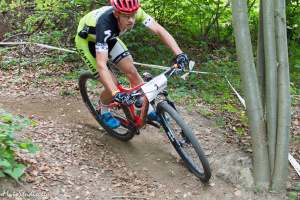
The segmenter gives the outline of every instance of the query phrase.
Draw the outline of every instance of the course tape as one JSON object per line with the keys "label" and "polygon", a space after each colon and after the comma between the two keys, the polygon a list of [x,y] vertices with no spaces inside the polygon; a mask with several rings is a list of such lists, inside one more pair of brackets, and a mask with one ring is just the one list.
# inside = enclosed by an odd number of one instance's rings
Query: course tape
{"label": "course tape", "polygon": [[34,45],[44,48],[56,50],[72,53],[77,53],[76,51],[63,48],[56,47],[48,45],[38,43],[26,42],[0,42],[0,46],[8,46],[23,45]]}
{"label": "course tape", "polygon": [[[70,53],[77,53],[76,51],[67,49],[38,43],[24,42],[0,42],[0,46],[19,45],[35,45],[44,48],[62,51]],[[224,76],[230,87],[233,91],[241,103],[244,107],[246,110],[246,104],[244,99],[236,90],[228,79],[226,75],[225,76],[221,74],[210,72],[206,72],[194,71],[192,70],[187,73],[190,73],[202,74],[213,75]],[[300,177],[300,166],[299,164],[293,156],[289,153],[288,155],[288,159],[291,164],[294,168]],[[168,69],[168,67],[157,65],[134,62],[135,65],[143,66],[156,69],[160,69],[164,70]],[[185,73],[185,76],[183,78],[185,79],[187,75]]]}

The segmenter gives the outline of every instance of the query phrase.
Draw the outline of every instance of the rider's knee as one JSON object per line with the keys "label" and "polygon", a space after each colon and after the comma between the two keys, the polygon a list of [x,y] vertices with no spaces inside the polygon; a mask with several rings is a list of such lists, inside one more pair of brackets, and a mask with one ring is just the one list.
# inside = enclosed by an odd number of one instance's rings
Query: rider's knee
{"label": "rider's knee", "polygon": [[135,69],[134,65],[132,65],[126,69],[127,70],[123,72],[126,74],[126,75],[131,77],[138,76],[138,72],[136,68]]}

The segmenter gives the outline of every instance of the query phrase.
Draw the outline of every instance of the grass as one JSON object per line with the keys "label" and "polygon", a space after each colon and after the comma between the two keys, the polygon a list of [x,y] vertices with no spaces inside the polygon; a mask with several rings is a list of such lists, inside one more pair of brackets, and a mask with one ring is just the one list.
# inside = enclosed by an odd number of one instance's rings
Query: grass
{"label": "grass", "polygon": [[289,195],[289,200],[297,200],[298,199],[297,196],[297,192],[289,192],[288,197]]}
{"label": "grass", "polygon": [[59,94],[61,95],[59,96],[65,96],[63,97],[72,96],[76,96],[77,93],[73,90],[60,90]]}
{"label": "grass", "polygon": [[294,136],[293,135],[292,140],[293,140],[299,143],[300,143],[300,136],[298,135]]}
{"label": "grass", "polygon": [[292,190],[288,193],[289,200],[298,200],[298,194],[300,191],[300,182],[296,182],[293,186]]}
{"label": "grass", "polygon": [[203,108],[200,107],[199,109],[198,107],[196,111],[203,116],[207,117],[205,118],[210,118],[214,116],[214,113],[213,112],[208,110],[208,109],[203,107]]}

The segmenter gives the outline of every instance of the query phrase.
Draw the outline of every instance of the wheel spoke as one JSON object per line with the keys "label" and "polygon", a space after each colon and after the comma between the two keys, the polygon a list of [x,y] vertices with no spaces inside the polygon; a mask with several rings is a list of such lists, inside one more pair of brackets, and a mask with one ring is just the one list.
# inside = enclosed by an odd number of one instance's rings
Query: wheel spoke
{"label": "wheel spoke", "polygon": [[170,131],[176,139],[179,145],[182,149],[182,151],[186,156],[189,160],[191,162],[197,167],[199,171],[203,171],[202,164],[196,152],[190,142],[184,134],[183,130],[182,130],[174,119],[168,113],[164,113],[164,120],[168,119],[168,120],[167,124]]}
{"label": "wheel spoke", "polygon": [[114,107],[109,110],[113,115],[115,118],[120,119],[121,123],[121,126],[115,129],[112,129],[106,126],[103,123],[98,115],[101,113],[101,109],[103,109],[103,104],[99,103],[100,95],[104,90],[104,88],[102,84],[97,80],[89,73],[85,73],[80,76],[80,80],[79,83],[81,93],[84,101],[96,120],[97,120],[100,125],[104,127],[107,132],[113,136],[121,140],[127,141],[133,137],[135,132],[133,130],[128,124],[128,121],[125,114],[123,109],[119,107]]}
{"label": "wheel spoke", "polygon": [[176,150],[192,173],[193,173],[198,177],[204,182],[207,182],[211,176],[209,164],[201,148],[199,143],[196,138],[189,126],[186,124],[177,111],[166,102],[163,102],[158,105],[159,107],[159,113],[163,120],[163,124],[166,131],[169,135],[171,141]]}

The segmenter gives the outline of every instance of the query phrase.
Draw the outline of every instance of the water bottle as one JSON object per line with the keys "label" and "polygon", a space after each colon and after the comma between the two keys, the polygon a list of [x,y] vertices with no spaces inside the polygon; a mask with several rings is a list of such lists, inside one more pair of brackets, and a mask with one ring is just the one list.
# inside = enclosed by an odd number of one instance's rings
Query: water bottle
{"label": "water bottle", "polygon": [[141,95],[140,97],[138,97],[134,104],[134,108],[135,112],[136,115],[140,115],[143,105],[144,99]]}

